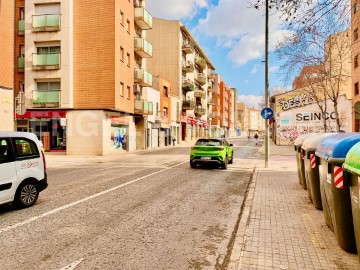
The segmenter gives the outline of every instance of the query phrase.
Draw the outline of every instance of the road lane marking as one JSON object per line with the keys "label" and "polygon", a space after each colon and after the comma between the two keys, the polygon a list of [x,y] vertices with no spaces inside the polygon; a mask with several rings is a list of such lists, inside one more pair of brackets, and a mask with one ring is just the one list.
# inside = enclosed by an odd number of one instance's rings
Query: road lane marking
{"label": "road lane marking", "polygon": [[76,268],[84,259],[85,258],[82,258],[78,260],[73,262],[70,264],[60,269],[61,270],[72,270]]}
{"label": "road lane marking", "polygon": [[68,204],[57,208],[39,215],[33,217],[5,228],[0,229],[0,234],[30,223],[31,223],[37,220],[57,213],[61,211],[82,203],[98,197],[113,191],[121,188],[135,183],[144,179],[163,172],[189,162],[190,161],[186,161],[176,165],[160,170],[160,171],[149,174],[128,182],[114,187],[109,189],[92,195],[74,202]]}

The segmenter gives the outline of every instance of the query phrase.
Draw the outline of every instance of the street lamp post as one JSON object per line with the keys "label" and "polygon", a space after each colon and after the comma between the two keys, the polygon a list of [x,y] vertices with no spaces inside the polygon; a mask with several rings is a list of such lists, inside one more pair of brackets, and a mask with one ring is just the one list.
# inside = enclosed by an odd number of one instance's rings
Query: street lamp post
{"label": "street lamp post", "polygon": [[[265,21],[265,107],[268,108],[269,106],[269,0],[266,0]],[[269,120],[265,119],[265,168],[268,168],[269,158]]]}

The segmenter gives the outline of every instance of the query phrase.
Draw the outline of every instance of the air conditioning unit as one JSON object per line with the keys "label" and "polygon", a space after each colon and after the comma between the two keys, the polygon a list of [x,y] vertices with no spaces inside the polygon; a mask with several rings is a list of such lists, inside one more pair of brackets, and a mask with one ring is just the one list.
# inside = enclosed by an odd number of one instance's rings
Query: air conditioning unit
{"label": "air conditioning unit", "polygon": [[137,94],[141,94],[141,88],[139,84],[134,84],[133,89],[134,94],[136,95]]}

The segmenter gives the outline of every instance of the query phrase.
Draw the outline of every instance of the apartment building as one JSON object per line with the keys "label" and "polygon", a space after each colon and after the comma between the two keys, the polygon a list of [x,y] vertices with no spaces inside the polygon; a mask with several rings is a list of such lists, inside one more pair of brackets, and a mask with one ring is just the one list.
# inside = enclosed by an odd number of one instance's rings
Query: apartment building
{"label": "apartment building", "polygon": [[13,52],[14,44],[14,25],[15,21],[14,12],[14,0],[10,0],[6,1],[0,1],[0,71],[0,131],[14,131],[14,93],[13,89],[14,73],[14,56]]}
{"label": "apartment building", "polygon": [[180,107],[181,111],[180,123],[181,141],[189,141],[204,136],[208,136],[210,124],[208,117],[208,112],[212,110],[211,105],[207,103],[212,96],[208,94],[209,78],[215,69],[213,65],[186,27],[182,25],[180,21],[155,18],[153,20],[153,28],[147,34],[147,38],[154,46],[153,56],[147,63],[148,70],[152,73],[163,77],[170,81],[172,86],[172,94],[180,99],[182,103]]}
{"label": "apartment building", "polygon": [[18,130],[34,132],[43,142],[46,151],[63,151],[69,154],[94,155],[105,155],[118,151],[141,149],[146,148],[146,116],[153,115],[153,103],[146,99],[147,91],[152,85],[152,75],[146,70],[146,59],[152,57],[152,45],[146,40],[146,31],[152,28],[152,18],[146,9],[145,1],[131,1],[127,0],[113,1],[101,0],[94,2],[82,0],[73,1],[61,0],[15,0],[15,19],[18,23],[15,33],[15,60],[17,66],[14,85],[16,92],[23,92],[25,97],[26,113],[16,115]]}
{"label": "apartment building", "polygon": [[228,137],[229,135],[229,128],[230,124],[229,115],[229,105],[230,87],[222,80],[221,79],[220,86],[220,136]]}
{"label": "apartment building", "polygon": [[352,110],[353,131],[360,132],[360,89],[359,85],[360,81],[360,65],[359,67],[360,59],[359,60],[360,52],[360,38],[359,40],[360,23],[359,0],[351,0],[352,7],[351,28],[351,33],[352,52],[351,50],[352,58],[352,104],[353,112]]}
{"label": "apartment building", "polygon": [[265,123],[261,116],[261,112],[259,110],[248,108],[248,115],[247,113],[248,119],[247,118],[248,124],[248,135],[252,137],[256,134],[260,135],[259,136],[264,134],[265,128]]}
{"label": "apartment building", "polygon": [[209,120],[211,124],[211,132],[210,136],[213,137],[219,137],[224,134],[223,133],[221,127],[221,108],[220,104],[221,100],[220,89],[220,85],[222,81],[221,76],[218,74],[214,74],[210,75],[210,81],[209,86],[207,91],[211,93],[212,97],[211,101],[213,101],[212,106],[213,107],[209,109],[210,113],[209,116],[211,116]]}
{"label": "apartment building", "polygon": [[241,131],[239,132],[241,136],[247,136],[248,134],[249,127],[248,126],[248,110],[247,106],[243,103],[239,102],[237,102],[236,107],[236,116],[237,130]]}
{"label": "apartment building", "polygon": [[237,91],[236,88],[230,88],[229,93],[229,97],[228,102],[229,102],[228,106],[229,112],[229,127],[228,125],[229,131],[229,137],[235,137],[237,134],[236,112],[237,95]]}

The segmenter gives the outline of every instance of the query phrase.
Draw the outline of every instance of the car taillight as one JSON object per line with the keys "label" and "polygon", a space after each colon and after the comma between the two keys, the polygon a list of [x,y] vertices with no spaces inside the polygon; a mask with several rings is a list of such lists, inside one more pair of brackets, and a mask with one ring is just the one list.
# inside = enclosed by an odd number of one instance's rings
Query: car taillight
{"label": "car taillight", "polygon": [[44,166],[44,171],[46,174],[46,161],[44,153],[44,151],[41,151],[42,155],[43,162]]}

